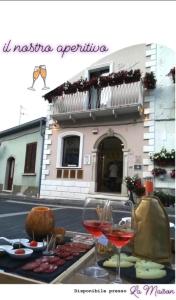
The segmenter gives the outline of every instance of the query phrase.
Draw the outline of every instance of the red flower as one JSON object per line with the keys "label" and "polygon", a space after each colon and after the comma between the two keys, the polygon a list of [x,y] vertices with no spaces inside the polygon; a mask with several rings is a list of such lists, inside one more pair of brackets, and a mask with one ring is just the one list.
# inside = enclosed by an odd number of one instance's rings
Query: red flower
{"label": "red flower", "polygon": [[175,179],[175,169],[171,171],[170,176],[171,178]]}
{"label": "red flower", "polygon": [[156,176],[165,175],[166,174],[166,170],[161,168],[154,168],[152,171],[152,175],[158,177]]}

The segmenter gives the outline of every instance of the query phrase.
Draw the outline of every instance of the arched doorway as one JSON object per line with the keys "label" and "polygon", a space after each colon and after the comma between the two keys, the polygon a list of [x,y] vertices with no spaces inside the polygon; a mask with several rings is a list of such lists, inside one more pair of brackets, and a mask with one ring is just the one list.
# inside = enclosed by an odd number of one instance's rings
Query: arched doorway
{"label": "arched doorway", "polygon": [[5,190],[12,190],[13,180],[14,175],[15,159],[13,157],[9,157],[7,161],[6,169],[5,184]]}
{"label": "arched doorway", "polygon": [[111,137],[105,137],[100,143],[97,149],[97,192],[117,193],[121,193],[122,180],[123,174],[123,145],[122,141],[118,138],[114,136],[109,136]]}

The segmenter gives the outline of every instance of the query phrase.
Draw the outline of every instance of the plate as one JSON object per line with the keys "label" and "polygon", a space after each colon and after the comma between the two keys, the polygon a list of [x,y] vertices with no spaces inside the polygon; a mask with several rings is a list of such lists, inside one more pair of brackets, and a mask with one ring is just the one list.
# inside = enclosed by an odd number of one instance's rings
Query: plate
{"label": "plate", "polygon": [[5,237],[0,237],[0,240],[4,240],[13,245],[13,244],[18,243],[26,243],[30,241],[27,239],[20,238],[22,239],[19,238],[15,239],[9,239]]}
{"label": "plate", "polygon": [[32,251],[37,251],[44,250],[46,248],[47,244],[46,242],[42,243],[44,242],[38,242],[37,246],[31,246],[29,242],[25,243],[23,243],[21,244],[27,248],[34,250]]}
{"label": "plate", "polygon": [[15,239],[11,240],[11,242],[12,244],[17,243],[22,243],[20,244],[25,243],[29,242],[29,239]]}
{"label": "plate", "polygon": [[13,249],[13,246],[7,245],[0,245],[0,252],[5,252]]}
{"label": "plate", "polygon": [[17,254],[14,252],[18,249],[13,249],[6,251],[12,258],[20,259],[24,259],[30,257],[32,255],[33,251],[32,249],[26,249],[22,248],[25,250],[25,254]]}
{"label": "plate", "polygon": [[[166,276],[162,278],[154,279],[145,279],[137,278],[136,275],[136,271],[134,266],[127,268],[122,268],[121,266],[121,277],[125,279],[131,283],[151,284],[165,284],[175,282],[175,271],[169,268],[166,267],[162,270],[166,270]],[[98,262],[98,264],[100,267],[108,269],[113,271],[116,272],[116,268],[110,267],[104,267],[103,264],[105,260],[102,260]]]}

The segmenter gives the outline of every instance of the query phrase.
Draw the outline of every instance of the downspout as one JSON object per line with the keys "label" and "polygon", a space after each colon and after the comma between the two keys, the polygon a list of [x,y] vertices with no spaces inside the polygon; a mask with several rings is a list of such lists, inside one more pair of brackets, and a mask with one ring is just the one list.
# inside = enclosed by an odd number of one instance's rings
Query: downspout
{"label": "downspout", "polygon": [[40,134],[42,138],[42,143],[41,148],[42,146],[41,154],[40,167],[39,180],[39,184],[38,189],[37,198],[41,198],[40,197],[41,184],[42,172],[43,158],[44,148],[45,132],[46,126],[46,122],[45,120],[45,125],[43,129],[43,120],[40,120]]}

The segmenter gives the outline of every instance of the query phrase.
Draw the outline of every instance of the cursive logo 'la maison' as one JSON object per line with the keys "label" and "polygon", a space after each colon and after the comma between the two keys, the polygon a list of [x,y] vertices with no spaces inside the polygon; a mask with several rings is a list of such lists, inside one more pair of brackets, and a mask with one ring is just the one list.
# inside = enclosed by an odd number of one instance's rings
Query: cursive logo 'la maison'
{"label": "cursive logo 'la maison'", "polygon": [[134,297],[139,299],[142,298],[143,295],[150,296],[156,296],[167,295],[168,299],[170,298],[168,297],[175,294],[175,290],[174,289],[164,288],[159,287],[161,286],[155,285],[145,285],[143,286],[135,285],[130,288],[130,294],[134,296]]}

